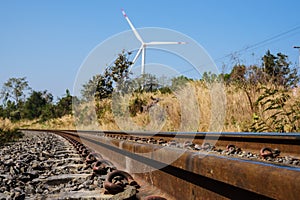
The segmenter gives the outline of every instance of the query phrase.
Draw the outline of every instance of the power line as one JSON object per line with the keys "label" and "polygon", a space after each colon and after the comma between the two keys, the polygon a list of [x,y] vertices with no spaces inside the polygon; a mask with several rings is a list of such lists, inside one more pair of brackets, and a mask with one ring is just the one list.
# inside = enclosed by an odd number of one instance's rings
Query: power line
{"label": "power line", "polygon": [[[279,38],[290,33],[295,31],[299,29],[300,29],[300,26],[297,26],[293,28],[283,32],[271,37],[256,43],[252,45],[248,46],[244,48],[234,52],[235,53],[240,53],[244,51],[249,51],[247,50],[255,49],[259,46],[260,47],[264,44],[270,44],[279,40],[281,40],[276,38],[278,38]],[[217,61],[230,56],[233,54],[231,53],[229,54],[228,54],[222,57],[216,59],[215,61]],[[275,41],[271,41],[274,40],[275,40]],[[277,39],[276,41],[275,38],[276,39]]]}
{"label": "power line", "polygon": [[[216,59],[215,60],[215,61],[219,61],[220,60],[228,57],[233,55],[235,53],[240,53],[246,51],[253,50],[264,46],[265,45],[273,43],[278,41],[284,38],[281,37],[284,36],[299,29],[300,29],[300,26],[296,26],[296,27],[290,29],[286,31],[280,33],[271,37],[246,47],[239,50]],[[193,69],[189,69],[182,72],[180,73],[184,73],[189,72],[195,70],[194,67]]]}

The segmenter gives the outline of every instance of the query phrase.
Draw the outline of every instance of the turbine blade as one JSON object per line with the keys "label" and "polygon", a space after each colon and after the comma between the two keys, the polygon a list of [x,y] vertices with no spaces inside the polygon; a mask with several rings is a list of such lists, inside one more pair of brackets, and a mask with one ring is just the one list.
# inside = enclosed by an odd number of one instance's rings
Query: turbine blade
{"label": "turbine blade", "polygon": [[131,22],[125,12],[124,9],[122,9],[122,13],[125,18],[130,26],[136,37],[141,43],[144,43],[141,37]]}
{"label": "turbine blade", "polygon": [[141,47],[138,51],[132,62],[134,64],[138,58],[143,48],[143,46],[141,46]]}
{"label": "turbine blade", "polygon": [[145,45],[163,45],[178,44],[188,44],[185,42],[158,42],[155,41],[151,42],[145,43]]}

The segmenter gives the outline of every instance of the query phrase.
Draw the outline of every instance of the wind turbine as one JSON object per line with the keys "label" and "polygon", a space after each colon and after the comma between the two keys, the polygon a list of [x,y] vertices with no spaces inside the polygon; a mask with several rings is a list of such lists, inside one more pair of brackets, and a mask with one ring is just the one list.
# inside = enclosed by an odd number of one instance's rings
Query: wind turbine
{"label": "wind turbine", "polygon": [[137,31],[129,19],[124,10],[125,9],[122,9],[122,13],[130,26],[136,37],[141,43],[141,46],[138,51],[132,62],[134,64],[138,58],[140,54],[142,54],[141,67],[141,74],[142,76],[145,72],[145,54],[146,48],[147,46],[160,45],[167,45],[182,44],[186,44],[186,42],[164,42],[156,41],[148,42],[144,42],[142,38]]}

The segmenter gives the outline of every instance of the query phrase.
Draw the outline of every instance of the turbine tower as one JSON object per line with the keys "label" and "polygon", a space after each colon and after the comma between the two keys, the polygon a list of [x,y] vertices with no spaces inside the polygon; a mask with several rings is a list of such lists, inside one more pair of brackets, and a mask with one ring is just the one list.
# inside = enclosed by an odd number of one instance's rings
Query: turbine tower
{"label": "turbine tower", "polygon": [[141,74],[142,76],[145,72],[145,54],[146,48],[147,46],[160,45],[167,45],[182,44],[186,44],[186,42],[164,42],[156,41],[148,42],[144,42],[142,38],[137,31],[129,19],[124,10],[123,8],[122,11],[122,12],[124,16],[132,30],[137,39],[141,42],[141,45],[137,53],[132,62],[134,64],[138,58],[140,54],[142,54],[141,63]]}

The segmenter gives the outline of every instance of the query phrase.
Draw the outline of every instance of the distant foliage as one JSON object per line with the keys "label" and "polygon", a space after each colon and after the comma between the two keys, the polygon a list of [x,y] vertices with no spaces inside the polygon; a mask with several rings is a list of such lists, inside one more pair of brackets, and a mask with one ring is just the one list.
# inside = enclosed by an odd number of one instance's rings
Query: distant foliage
{"label": "distant foliage", "polygon": [[246,80],[246,75],[247,69],[245,65],[235,65],[232,70],[229,77],[229,81],[233,82],[237,84],[243,84]]}
{"label": "distant foliage", "polygon": [[163,87],[159,88],[160,93],[165,94],[171,94],[172,92],[171,88],[169,87]]}
{"label": "distant foliage", "polygon": [[8,101],[13,102],[17,105],[25,101],[26,92],[31,90],[31,87],[30,89],[27,79],[26,81],[26,77],[21,77],[23,78],[11,78],[6,81],[3,86],[0,93],[0,98],[3,99],[3,103],[6,104]]}
{"label": "distant foliage", "polygon": [[138,93],[147,92],[155,92],[161,88],[162,86],[159,82],[158,78],[154,75],[150,74],[144,74],[139,77],[132,79],[129,80],[127,85],[125,86],[128,87],[124,90],[125,89],[121,89],[125,92],[134,92]]}
{"label": "distant foliage", "polygon": [[0,92],[0,99],[2,99],[3,103],[0,110],[0,117],[8,118],[14,121],[20,120],[22,117],[22,108],[26,99],[26,93],[32,89],[29,86],[28,82],[25,77],[21,77],[23,78],[9,78],[4,84]]}
{"label": "distant foliage", "polygon": [[121,90],[127,87],[127,85],[129,77],[129,68],[132,64],[132,62],[128,60],[128,56],[129,54],[124,51],[120,54],[119,54],[113,65],[106,68],[103,74],[99,74],[92,77],[88,82],[83,85],[83,89],[81,91],[82,97],[83,95],[84,100],[89,101],[95,98],[99,100],[100,99],[111,97],[113,91],[116,90]]}
{"label": "distant foliage", "polygon": [[262,59],[263,61],[263,71],[267,74],[269,79],[268,82],[272,82],[273,84],[283,86],[286,88],[296,86],[296,85],[299,81],[299,77],[297,76],[297,72],[296,68],[292,68],[290,65],[292,64],[288,61],[288,56],[284,54],[280,53],[277,53],[277,56],[275,56],[268,50]]}
{"label": "distant foliage", "polygon": [[202,76],[202,81],[203,81],[208,84],[212,83],[219,80],[219,76],[216,74],[209,71],[210,72],[204,72]]}
{"label": "distant foliage", "polygon": [[171,88],[174,91],[181,88],[186,85],[189,81],[191,81],[193,80],[185,76],[181,75],[181,76],[176,77],[171,80],[172,83]]}
{"label": "distant foliage", "polygon": [[103,78],[104,77],[100,75],[96,75],[92,77],[87,83],[83,84],[83,89],[81,90],[82,98],[83,96],[84,100],[89,101],[93,99],[96,91],[98,87],[98,91],[99,90],[99,86],[97,85],[105,85],[105,83]]}
{"label": "distant foliage", "polygon": [[30,96],[25,103],[23,108],[24,118],[31,120],[37,118],[41,116],[46,109],[45,108],[52,102],[53,98],[53,96],[49,93],[46,91],[41,92],[33,91]]}
{"label": "distant foliage", "polygon": [[76,100],[75,97],[72,97],[68,89],[66,91],[66,95],[64,97],[60,98],[59,99],[55,107],[55,117],[63,117],[61,116],[72,114],[72,101]]}
{"label": "distant foliage", "polygon": [[[9,119],[14,122],[24,119],[30,119],[28,120],[38,119],[41,121],[45,121],[49,119],[60,117],[65,115],[72,114],[72,100],[73,98],[70,94],[69,90],[66,91],[66,96],[59,99],[57,103],[53,103],[53,95],[45,90],[46,91],[35,91],[30,89],[28,82],[25,77],[23,78],[10,78],[4,85],[1,91],[1,97],[4,103],[0,107],[0,117]],[[28,91],[32,91],[29,94]],[[26,98],[27,94],[29,96]]]}

